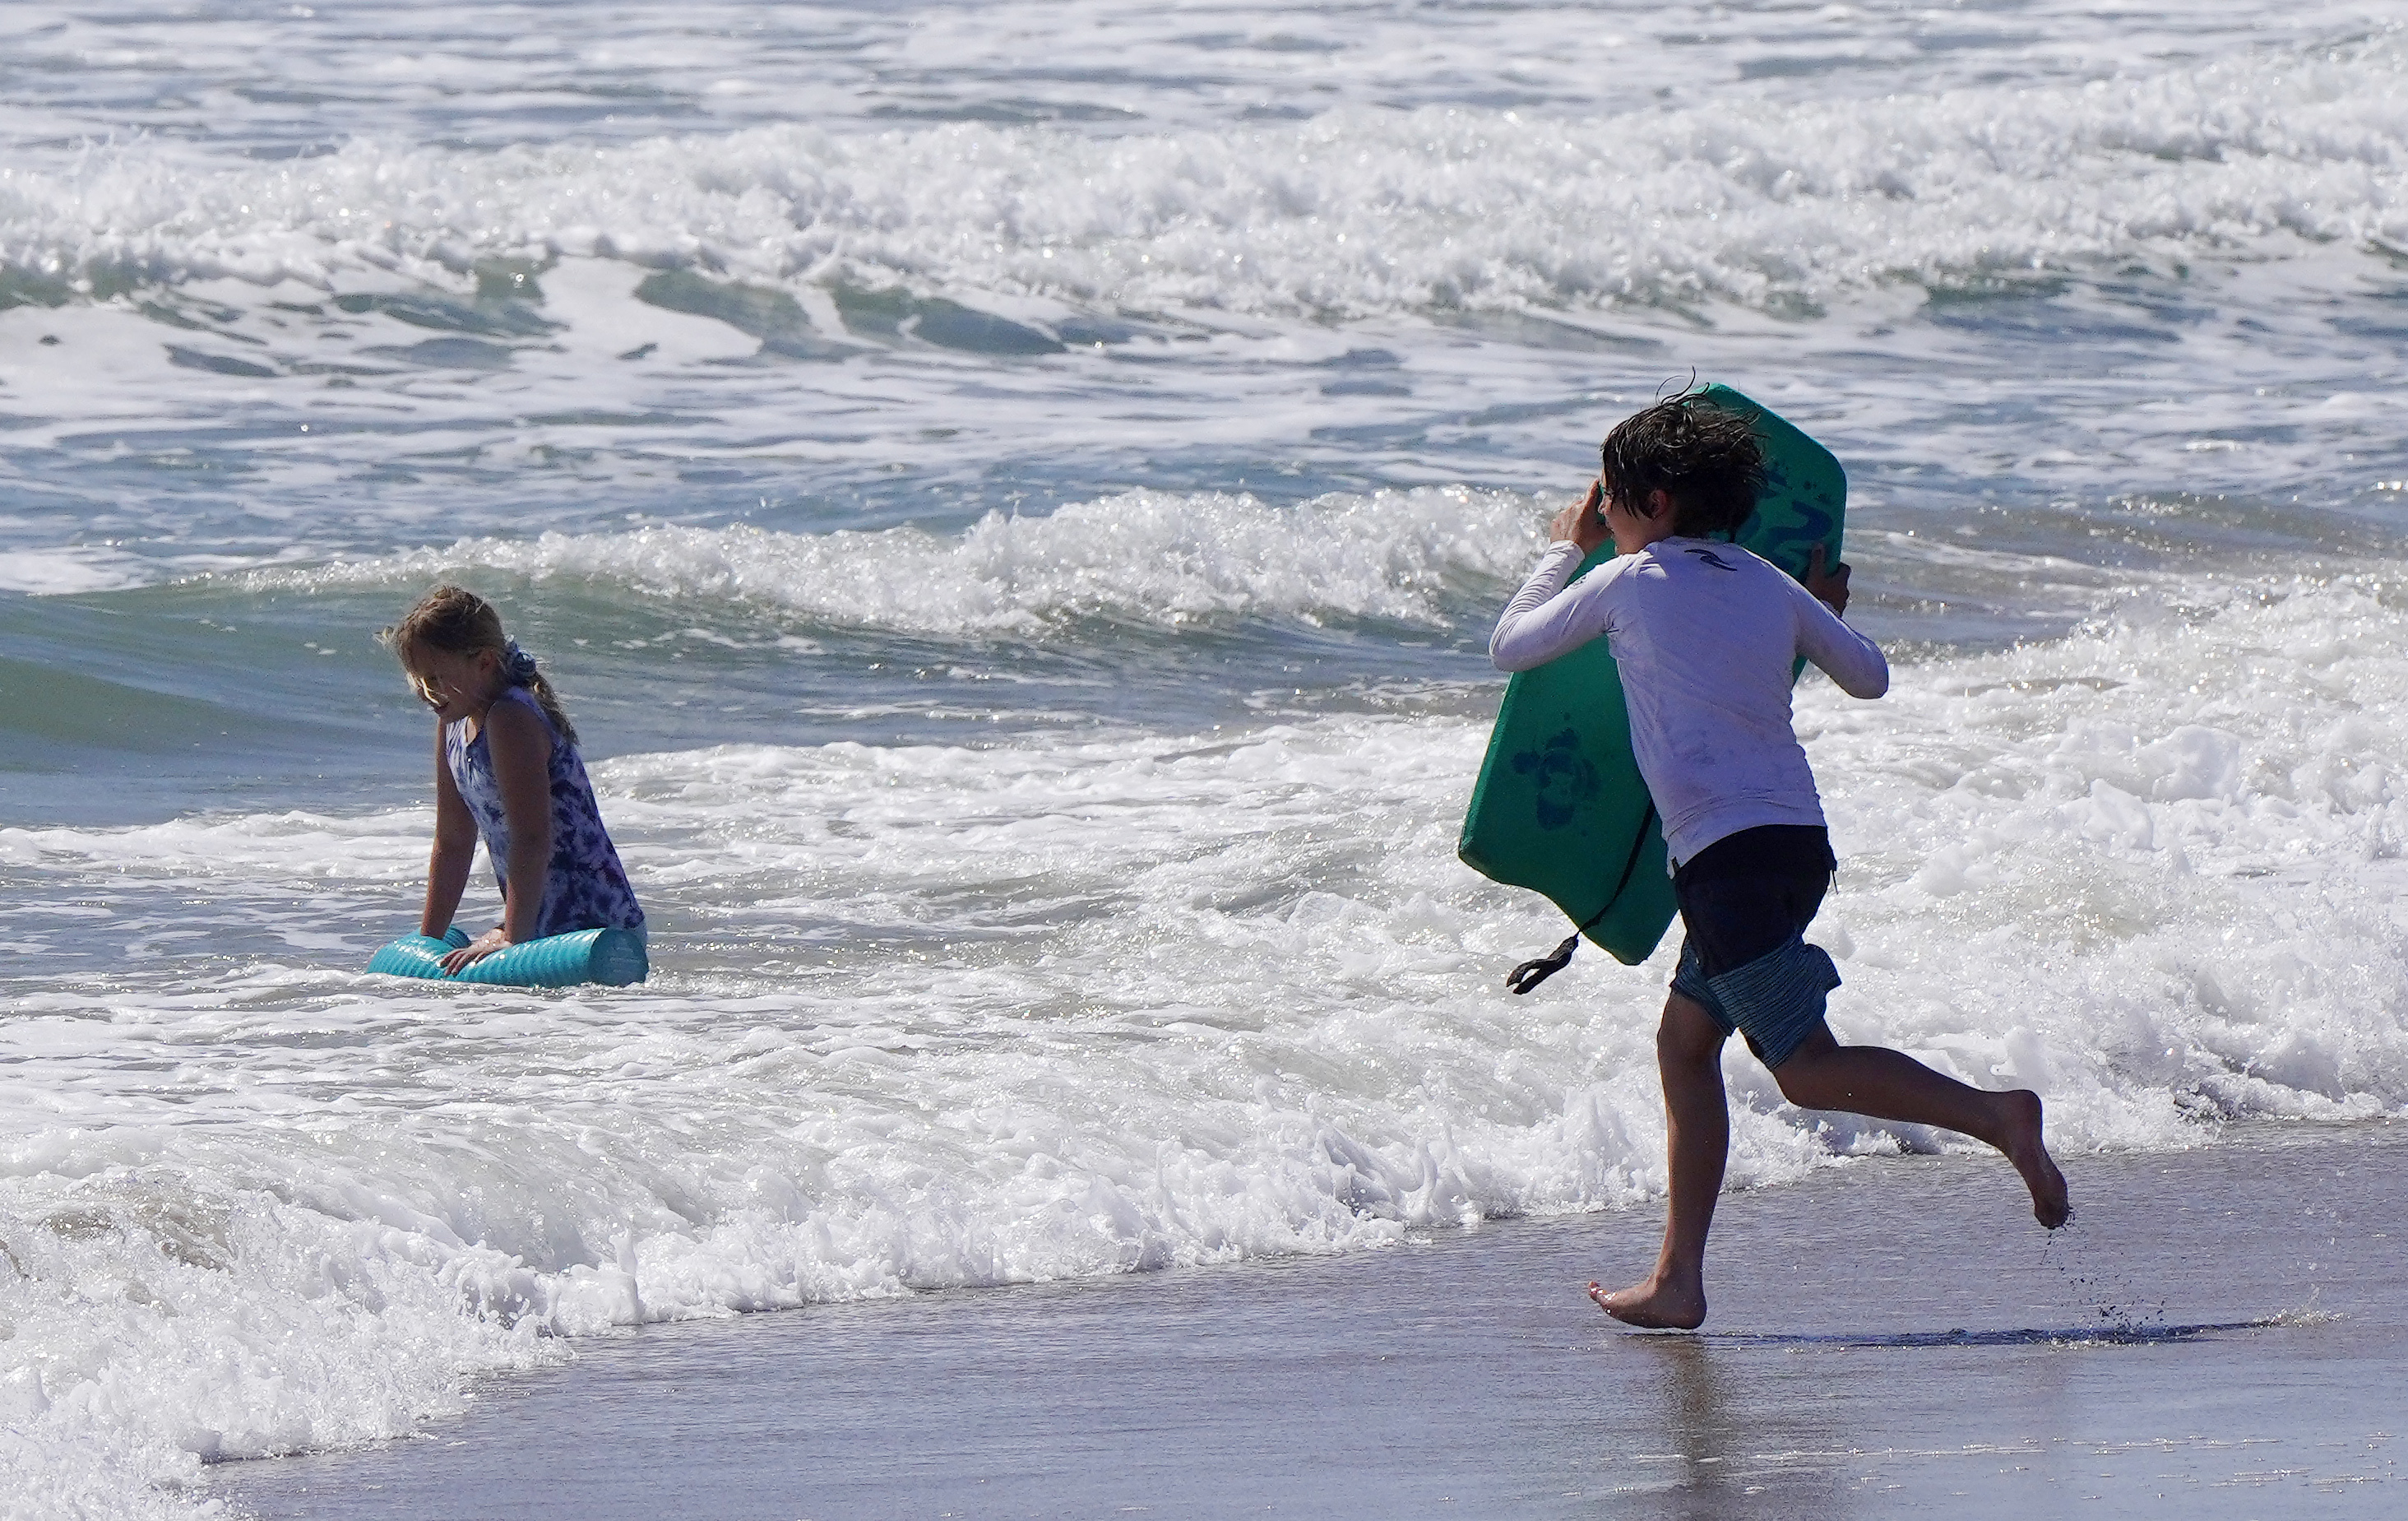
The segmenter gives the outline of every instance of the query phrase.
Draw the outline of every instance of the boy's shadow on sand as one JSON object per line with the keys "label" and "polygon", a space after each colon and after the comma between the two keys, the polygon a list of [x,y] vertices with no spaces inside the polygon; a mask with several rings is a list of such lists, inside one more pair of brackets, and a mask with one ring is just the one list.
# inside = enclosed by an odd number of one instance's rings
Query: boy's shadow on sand
{"label": "boy's shadow on sand", "polygon": [[2272,1328],[2291,1324],[2290,1318],[2280,1315],[2237,1322],[2171,1325],[2117,1323],[2076,1328],[2028,1328],[1882,1333],[1673,1333],[1698,1345],[1767,1346],[1899,1349],[1995,1346],[2146,1344],[2181,1342],[2217,1333]]}

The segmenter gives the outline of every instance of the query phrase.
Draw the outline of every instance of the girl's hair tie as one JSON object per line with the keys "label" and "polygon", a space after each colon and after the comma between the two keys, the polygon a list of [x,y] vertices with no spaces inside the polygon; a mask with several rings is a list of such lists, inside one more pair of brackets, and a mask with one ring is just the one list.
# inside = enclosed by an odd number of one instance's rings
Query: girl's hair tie
{"label": "girl's hair tie", "polygon": [[531,685],[538,676],[538,667],[535,657],[523,651],[514,639],[506,642],[503,652],[502,669],[509,686],[523,687]]}

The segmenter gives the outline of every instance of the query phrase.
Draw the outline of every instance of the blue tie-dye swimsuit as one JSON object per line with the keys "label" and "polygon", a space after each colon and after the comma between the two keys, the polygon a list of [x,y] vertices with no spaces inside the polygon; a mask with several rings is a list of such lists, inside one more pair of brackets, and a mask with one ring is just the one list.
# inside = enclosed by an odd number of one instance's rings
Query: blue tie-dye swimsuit
{"label": "blue tie-dye swimsuit", "polygon": [[[588,777],[577,749],[564,739],[528,689],[512,686],[500,700],[519,702],[541,721],[552,741],[548,767],[553,844],[547,870],[544,900],[534,932],[538,938],[595,927],[642,930],[646,921],[613,845],[603,825]],[[469,809],[507,897],[509,832],[482,726],[474,740],[465,739],[466,720],[446,726],[445,755],[455,785]]]}

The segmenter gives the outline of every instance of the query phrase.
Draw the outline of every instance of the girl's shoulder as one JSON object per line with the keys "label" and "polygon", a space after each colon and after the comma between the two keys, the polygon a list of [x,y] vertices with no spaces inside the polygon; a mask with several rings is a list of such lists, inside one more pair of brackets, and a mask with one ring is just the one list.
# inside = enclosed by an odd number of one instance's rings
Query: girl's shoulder
{"label": "girl's shoulder", "polygon": [[483,728],[490,734],[497,720],[521,726],[531,720],[536,733],[539,733],[554,745],[561,743],[558,731],[534,694],[525,688],[513,686],[506,690],[488,711]]}

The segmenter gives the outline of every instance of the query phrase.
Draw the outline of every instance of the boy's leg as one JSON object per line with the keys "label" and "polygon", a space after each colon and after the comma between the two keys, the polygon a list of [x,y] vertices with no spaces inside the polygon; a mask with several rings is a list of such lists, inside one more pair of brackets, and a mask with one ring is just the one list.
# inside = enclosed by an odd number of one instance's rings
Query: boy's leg
{"label": "boy's leg", "polygon": [[1954,1129],[1989,1143],[2006,1155],[2028,1184],[2038,1222],[2054,1230],[2071,1217],[2065,1181],[2043,1144],[2042,1100],[2031,1091],[1989,1092],[1973,1088],[1926,1067],[1902,1053],[1877,1047],[1840,1045],[1820,1021],[1796,1050],[1772,1071],[1785,1097],[1801,1108],[1842,1111],[1872,1117]]}
{"label": "boy's leg", "polygon": [[1658,1033],[1658,1062],[1668,1112],[1669,1215],[1658,1262],[1648,1278],[1612,1294],[1591,1282],[1589,1295],[1611,1315],[1632,1325],[1658,1328],[1694,1328],[1705,1318],[1707,1304],[1702,1283],[1703,1254],[1727,1162],[1729,1123],[1719,1058],[1726,1033],[1698,1003],[1676,992],[1669,996]]}

